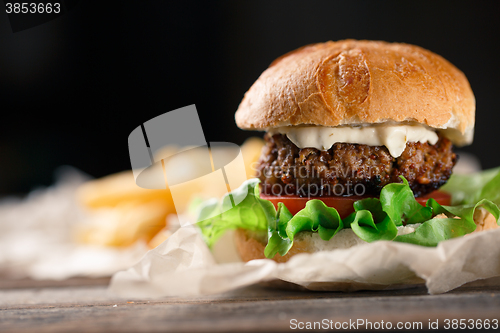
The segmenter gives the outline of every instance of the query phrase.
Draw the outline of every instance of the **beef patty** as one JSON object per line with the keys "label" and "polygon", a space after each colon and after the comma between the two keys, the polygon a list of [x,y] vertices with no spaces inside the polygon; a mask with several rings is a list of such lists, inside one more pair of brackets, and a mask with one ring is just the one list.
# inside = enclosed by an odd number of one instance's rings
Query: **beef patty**
{"label": "beef patty", "polygon": [[397,182],[402,183],[400,175],[404,176],[408,181],[416,197],[424,195],[444,185],[449,178],[457,159],[451,143],[448,139],[441,136],[436,144],[416,142],[408,142],[402,155],[397,158],[392,157],[385,146],[371,146],[360,144],[336,143],[329,150],[323,151],[313,148],[300,149],[283,134],[270,135],[266,134],[265,139],[267,143],[262,152],[257,170],[257,175],[260,179],[263,193],[270,195],[322,196],[379,195],[382,188],[387,184]]}

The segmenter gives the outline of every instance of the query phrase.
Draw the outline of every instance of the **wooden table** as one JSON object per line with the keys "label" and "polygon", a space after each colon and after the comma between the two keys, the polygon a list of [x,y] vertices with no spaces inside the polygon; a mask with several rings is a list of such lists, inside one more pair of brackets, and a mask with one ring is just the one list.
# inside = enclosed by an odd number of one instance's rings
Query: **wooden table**
{"label": "wooden table", "polygon": [[[294,331],[290,329],[309,322],[319,322],[325,327],[349,327],[354,330],[364,331],[370,328],[365,321],[370,321],[375,329],[377,325],[391,325],[394,330],[400,321],[403,325],[412,325],[417,330],[427,330],[429,323],[438,321],[440,329],[446,327],[446,319],[479,319],[500,320],[500,294],[499,279],[473,283],[445,294],[429,295],[424,287],[390,291],[366,291],[351,293],[329,292],[310,292],[270,289],[260,286],[249,287],[221,295],[190,298],[173,297],[152,300],[123,299],[107,293],[106,286],[108,279],[72,279],[64,282],[34,281],[26,280],[5,282],[0,280],[0,332],[97,332],[162,331],[188,332],[199,331]],[[358,320],[365,320],[359,327],[351,325]]]}

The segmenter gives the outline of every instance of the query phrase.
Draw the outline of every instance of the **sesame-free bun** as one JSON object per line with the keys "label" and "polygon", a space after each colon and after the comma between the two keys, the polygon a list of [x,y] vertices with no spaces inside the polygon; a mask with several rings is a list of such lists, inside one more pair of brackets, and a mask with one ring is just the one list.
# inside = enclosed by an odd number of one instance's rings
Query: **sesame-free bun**
{"label": "sesame-free bun", "polygon": [[[329,251],[339,249],[346,249],[365,242],[358,237],[350,228],[346,228],[339,231],[333,238],[328,241],[321,239],[318,233],[309,232],[305,231],[298,233],[294,239],[293,245],[285,256],[276,254],[273,260],[277,262],[286,262],[293,256],[300,253],[313,253],[321,251]],[[237,229],[234,234],[235,240],[235,245],[240,258],[244,261],[249,261],[255,259],[265,259],[264,250],[267,243],[267,234],[265,233],[262,235],[252,231],[241,229]],[[398,232],[401,234],[409,233],[415,231],[415,227],[411,225],[398,227]]]}
{"label": "sesame-free bun", "polygon": [[[295,236],[293,245],[285,256],[277,254],[271,259],[280,263],[286,262],[293,256],[300,253],[313,253],[321,251],[330,251],[338,249],[346,249],[364,243],[350,228],[342,229],[331,239],[327,241],[321,239],[318,233],[304,231],[299,233]],[[264,252],[267,242],[267,234],[260,234],[255,232],[242,229],[236,229],[234,236],[235,245],[240,258],[245,262],[256,259],[266,259]],[[481,232],[498,228],[495,217],[485,209],[481,207],[474,212],[473,219],[476,225],[476,229],[473,233]],[[398,226],[398,235],[402,235],[414,232],[421,224],[409,224],[405,226]],[[447,216],[443,214],[439,214],[434,218],[446,218]]]}
{"label": "sesame-free bun", "polygon": [[388,122],[395,123],[420,123],[439,130],[457,145],[471,144],[475,118],[475,98],[464,74],[444,58],[420,47],[407,44],[370,41],[345,40],[309,45],[295,50],[275,60],[261,75],[245,95],[235,115],[237,125],[242,129],[257,130],[268,130],[276,127],[306,125],[336,126],[357,124],[364,125]]}

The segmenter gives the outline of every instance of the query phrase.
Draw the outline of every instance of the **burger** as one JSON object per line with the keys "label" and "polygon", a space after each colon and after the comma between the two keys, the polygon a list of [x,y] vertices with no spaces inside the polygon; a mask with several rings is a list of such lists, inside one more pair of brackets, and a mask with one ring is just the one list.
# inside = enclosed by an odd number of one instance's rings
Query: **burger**
{"label": "burger", "polygon": [[[435,246],[441,241],[466,235],[480,228],[497,228],[500,212],[495,202],[479,195],[460,205],[451,205],[454,195],[439,189],[450,179],[457,157],[453,147],[470,144],[473,139],[475,116],[475,99],[465,75],[441,56],[414,45],[376,41],[345,40],[308,45],[279,57],[261,75],[245,95],[235,115],[236,124],[242,129],[264,131],[266,143],[256,167],[256,178],[251,179],[217,203],[203,203],[197,219],[206,241],[211,247],[227,230],[235,230],[235,241],[239,254],[244,261],[267,258],[283,263],[296,254],[352,247],[363,242],[386,241],[404,242],[424,246]],[[231,202],[232,196],[245,197],[240,203],[231,209],[220,209]]]}

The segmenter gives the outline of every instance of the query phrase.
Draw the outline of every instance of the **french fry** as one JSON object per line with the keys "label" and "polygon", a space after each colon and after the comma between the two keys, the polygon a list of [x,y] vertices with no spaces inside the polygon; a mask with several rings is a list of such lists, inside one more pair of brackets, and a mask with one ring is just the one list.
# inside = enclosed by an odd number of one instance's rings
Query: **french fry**
{"label": "french fry", "polygon": [[129,202],[116,205],[115,207],[103,207],[91,210],[87,212],[87,223],[78,226],[76,235],[77,241],[89,244],[120,247],[129,246],[140,240],[147,243],[161,230],[166,226],[166,216],[171,208],[162,201],[159,200],[150,202],[137,204]]}
{"label": "french fry", "polygon": [[[171,191],[167,189],[145,189],[136,185],[132,171],[125,171],[87,182],[81,186],[77,192],[77,199],[86,210],[88,223],[78,226],[76,237],[78,241],[89,244],[119,247],[133,245],[138,239],[149,243],[154,248],[167,238],[168,233],[160,230],[168,230],[167,215],[176,214],[176,208],[183,213],[193,198],[193,194],[202,198],[219,197],[225,194],[225,186],[222,190],[209,180],[201,182],[193,182],[192,186],[186,187],[181,191],[176,193],[176,202],[174,207]],[[262,139],[254,137],[246,140],[241,147],[247,178],[252,178],[255,174],[255,166],[264,143]],[[179,171],[196,174],[199,163],[199,155],[187,153],[180,156],[176,165],[181,164],[186,167]],[[174,155],[177,149],[169,146],[164,148],[158,152],[157,157]],[[170,166],[165,162],[165,169]]]}
{"label": "french fry", "polygon": [[95,180],[90,181],[82,185],[77,192],[77,198],[82,205],[89,208],[114,207],[124,202],[145,203],[158,200],[161,200],[172,207],[171,212],[175,212],[171,195],[169,189],[145,189],[136,185],[132,171],[125,171],[114,174]]}

